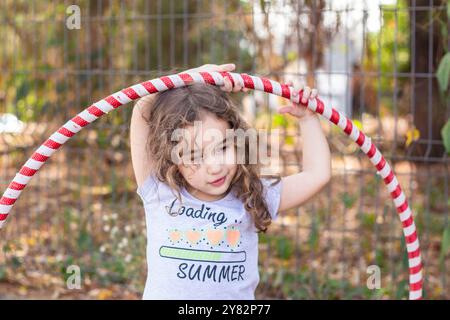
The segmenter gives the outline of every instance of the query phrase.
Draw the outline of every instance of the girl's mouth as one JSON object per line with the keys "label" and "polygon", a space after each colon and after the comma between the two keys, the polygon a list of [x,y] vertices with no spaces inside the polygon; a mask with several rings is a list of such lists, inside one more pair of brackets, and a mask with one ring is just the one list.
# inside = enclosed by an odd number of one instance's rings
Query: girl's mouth
{"label": "girl's mouth", "polygon": [[214,186],[218,187],[222,185],[225,182],[226,176],[223,177],[217,180],[210,183],[211,184]]}

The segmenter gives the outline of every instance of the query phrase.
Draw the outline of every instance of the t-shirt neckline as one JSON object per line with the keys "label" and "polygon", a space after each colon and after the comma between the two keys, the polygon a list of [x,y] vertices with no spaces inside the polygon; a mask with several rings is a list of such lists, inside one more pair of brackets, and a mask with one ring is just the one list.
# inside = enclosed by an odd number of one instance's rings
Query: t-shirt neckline
{"label": "t-shirt neckline", "polygon": [[190,199],[195,201],[202,202],[209,204],[212,204],[219,203],[219,202],[231,200],[232,196],[232,187],[225,196],[217,200],[215,200],[209,201],[200,199],[194,196],[184,187],[182,187],[181,192],[183,195]]}

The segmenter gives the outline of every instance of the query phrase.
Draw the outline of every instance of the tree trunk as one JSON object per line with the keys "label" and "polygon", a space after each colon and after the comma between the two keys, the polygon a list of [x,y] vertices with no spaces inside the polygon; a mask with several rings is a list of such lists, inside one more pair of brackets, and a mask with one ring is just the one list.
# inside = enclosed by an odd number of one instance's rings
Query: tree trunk
{"label": "tree trunk", "polygon": [[[420,133],[420,139],[410,145],[411,156],[420,157],[419,162],[426,161],[430,157],[442,157],[444,152],[443,145],[435,142],[442,141],[440,131],[446,121],[445,116],[445,104],[439,97],[439,91],[436,77],[430,78],[415,76],[419,73],[426,74],[434,74],[444,53],[442,46],[442,36],[437,19],[430,20],[430,14],[436,14],[436,11],[424,10],[420,10],[414,11],[414,8],[430,6],[430,0],[416,0],[415,3],[411,3],[410,15],[411,37],[411,49],[414,50],[411,54],[411,66],[413,74],[413,80],[414,100],[411,105],[414,106],[414,124]],[[444,1],[434,1],[434,6],[445,5]],[[430,22],[432,25],[430,31]]]}

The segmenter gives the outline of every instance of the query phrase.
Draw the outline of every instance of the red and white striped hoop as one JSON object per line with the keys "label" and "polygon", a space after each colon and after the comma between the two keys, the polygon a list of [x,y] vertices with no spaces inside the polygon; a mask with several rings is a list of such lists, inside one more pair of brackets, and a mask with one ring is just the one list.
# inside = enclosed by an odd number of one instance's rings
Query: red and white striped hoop
{"label": "red and white striped hoop", "polygon": [[[42,166],[53,154],[58,149],[83,128],[105,114],[123,105],[147,95],[185,86],[191,83],[205,83],[220,86],[224,85],[224,78],[228,77],[233,83],[239,83],[247,88],[262,91],[283,97],[299,104],[303,92],[296,96],[292,95],[294,88],[269,79],[250,75],[226,72],[189,72],[165,76],[140,83],[119,91],[95,103],[76,115],[57,130],[40,146],[26,162],[15,176],[0,199],[0,230],[4,225],[9,213],[23,190],[30,180]],[[321,100],[317,98],[308,101],[306,107],[322,116],[340,128],[359,146],[376,168],[378,173],[383,179],[394,201],[403,229],[408,256],[409,270],[409,298],[414,300],[422,298],[422,288],[423,284],[421,254],[420,255],[419,241],[412,213],[405,195],[401,188],[397,179],[388,163],[369,137],[362,132],[344,115],[330,106],[325,106]]]}

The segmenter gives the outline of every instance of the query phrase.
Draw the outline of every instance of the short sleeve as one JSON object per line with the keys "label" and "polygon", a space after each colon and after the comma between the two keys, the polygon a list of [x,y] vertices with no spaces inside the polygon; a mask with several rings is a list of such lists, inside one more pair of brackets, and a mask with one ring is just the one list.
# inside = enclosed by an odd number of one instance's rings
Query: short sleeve
{"label": "short sleeve", "polygon": [[156,176],[152,173],[145,179],[143,184],[137,187],[136,192],[141,198],[143,202],[149,201],[151,195],[156,195],[156,191],[157,185]]}
{"label": "short sleeve", "polygon": [[272,184],[276,181],[273,179],[261,178],[262,184],[263,182],[264,192],[265,198],[268,206],[269,212],[272,218],[272,220],[276,220],[278,216],[279,207],[281,198],[281,188],[282,180],[281,180],[277,183],[273,185]]}

